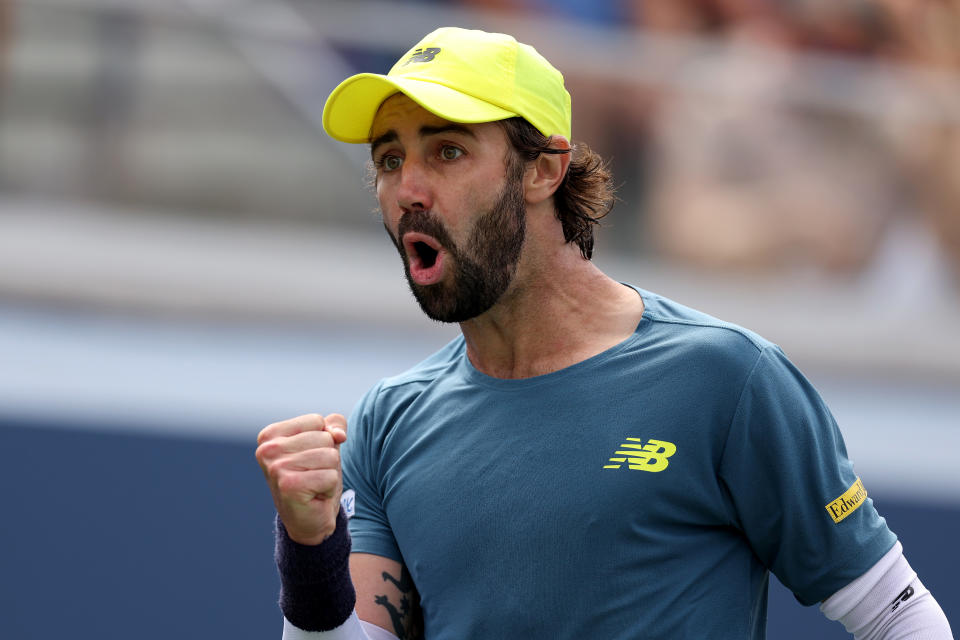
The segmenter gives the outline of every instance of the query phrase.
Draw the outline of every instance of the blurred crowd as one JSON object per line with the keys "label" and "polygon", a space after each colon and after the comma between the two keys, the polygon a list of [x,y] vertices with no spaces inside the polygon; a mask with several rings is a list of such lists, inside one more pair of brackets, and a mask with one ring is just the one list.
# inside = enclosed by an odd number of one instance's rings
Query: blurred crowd
{"label": "blurred crowd", "polygon": [[[613,235],[624,250],[654,254],[712,268],[759,270],[801,267],[833,274],[859,274],[869,267],[895,227],[906,224],[924,228],[960,283],[960,0],[461,0],[444,3],[528,18],[549,15],[579,24],[709,45],[709,55],[678,57],[674,67],[659,70],[672,81],[665,84],[631,81],[627,72],[612,77],[565,71],[574,102],[574,140],[586,142],[611,160],[621,187]],[[11,0],[0,0],[0,84],[12,19]],[[892,84],[866,79],[895,78]]]}
{"label": "blurred crowd", "polygon": [[[714,45],[709,56],[684,61],[668,72],[696,87],[712,87],[701,94],[633,84],[616,84],[590,77],[568,78],[576,102],[574,135],[614,160],[616,174],[627,182],[626,204],[640,222],[631,228],[644,246],[666,256],[714,268],[757,269],[806,267],[830,273],[857,274],[870,264],[889,229],[899,221],[920,225],[935,238],[959,282],[960,278],[960,0],[613,0],[594,2],[531,0],[463,0],[469,4],[529,14],[550,11],[599,24],[630,25],[646,33],[704,39]],[[841,98],[828,105],[796,98],[798,85],[815,90],[830,79],[816,78],[818,56],[881,69],[899,78],[895,92],[908,92],[926,102],[920,116],[902,118],[900,96],[884,94],[873,105],[843,104],[843,95],[856,90],[852,85],[827,87]]]}
{"label": "blurred crowd", "polygon": [[0,90],[2,90],[2,83],[5,72],[6,60],[8,52],[8,46],[11,39],[10,34],[10,27],[12,15],[12,0],[0,0]]}

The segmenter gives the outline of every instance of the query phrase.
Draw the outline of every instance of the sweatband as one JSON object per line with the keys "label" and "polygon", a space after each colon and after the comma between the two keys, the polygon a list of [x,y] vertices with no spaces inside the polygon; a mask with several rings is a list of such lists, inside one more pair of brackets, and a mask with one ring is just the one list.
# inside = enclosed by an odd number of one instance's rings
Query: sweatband
{"label": "sweatband", "polygon": [[871,569],[824,601],[819,608],[828,619],[839,621],[856,640],[889,640],[907,638],[914,640],[952,640],[953,636],[946,618],[933,596],[923,585],[903,555],[901,543],[897,542]]}
{"label": "sweatband", "polygon": [[340,626],[350,617],[356,603],[356,595],[349,571],[349,559],[351,544],[346,517],[341,507],[338,514],[334,533],[319,545],[301,545],[290,538],[280,518],[276,518],[276,540],[275,557],[281,580],[279,604],[286,620],[301,630],[312,631],[328,631]]}
{"label": "sweatband", "polygon": [[916,573],[912,571],[903,556],[901,543],[897,541],[892,548],[865,573],[826,599],[820,606],[821,612],[830,620],[840,620],[860,605],[866,602],[870,609],[878,610],[892,600],[892,595],[888,598],[886,593],[876,588],[893,569],[891,577],[900,580],[891,587],[896,594],[905,587],[916,577]]}

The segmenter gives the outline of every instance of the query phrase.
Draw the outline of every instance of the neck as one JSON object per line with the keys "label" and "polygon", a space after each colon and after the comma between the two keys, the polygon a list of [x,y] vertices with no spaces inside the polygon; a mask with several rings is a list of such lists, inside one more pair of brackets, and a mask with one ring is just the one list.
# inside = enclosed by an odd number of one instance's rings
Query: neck
{"label": "neck", "polygon": [[560,370],[598,354],[623,341],[635,331],[643,311],[643,301],[635,291],[609,278],[591,263],[581,257],[576,247],[567,245],[546,263],[550,268],[537,269],[521,262],[517,278],[499,302],[487,312],[461,324],[471,362],[479,371],[496,378],[527,378]]}

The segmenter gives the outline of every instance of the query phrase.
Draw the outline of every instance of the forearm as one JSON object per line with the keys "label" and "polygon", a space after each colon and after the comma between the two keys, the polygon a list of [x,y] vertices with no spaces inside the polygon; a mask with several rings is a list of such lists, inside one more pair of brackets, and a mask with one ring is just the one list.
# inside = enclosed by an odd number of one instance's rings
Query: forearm
{"label": "forearm", "polygon": [[342,625],[350,616],[354,609],[356,596],[349,572],[349,558],[351,543],[347,527],[347,520],[341,509],[337,517],[336,529],[332,535],[319,545],[302,545],[290,539],[280,518],[276,520],[276,546],[275,557],[281,580],[280,606],[285,618],[299,629],[319,632],[332,630]]}
{"label": "forearm", "polygon": [[290,539],[281,520],[277,517],[276,546],[276,559],[281,581],[280,605],[284,615],[283,640],[397,640],[396,636],[376,625],[359,620],[354,609],[356,597],[349,571],[350,538],[347,528],[347,519],[342,511],[338,515],[336,528],[333,535],[319,545],[311,546],[299,544]]}

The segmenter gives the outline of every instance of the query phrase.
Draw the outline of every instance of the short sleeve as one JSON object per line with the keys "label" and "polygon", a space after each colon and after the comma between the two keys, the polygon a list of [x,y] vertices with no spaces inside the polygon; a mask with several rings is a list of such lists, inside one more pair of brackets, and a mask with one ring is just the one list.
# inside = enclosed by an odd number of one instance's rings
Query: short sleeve
{"label": "short sleeve", "polygon": [[368,553],[386,557],[402,562],[401,554],[383,506],[383,493],[378,473],[382,426],[377,424],[376,405],[380,385],[369,391],[359,402],[351,415],[348,425],[348,437],[341,450],[344,495],[348,500],[352,499],[352,511],[349,522],[353,552]]}
{"label": "short sleeve", "polygon": [[730,494],[734,521],[738,523],[757,556],[804,605],[818,603],[867,571],[896,541],[854,471],[837,424],[817,392],[777,346],[764,348],[747,380],[732,421],[720,465],[720,477]]}

